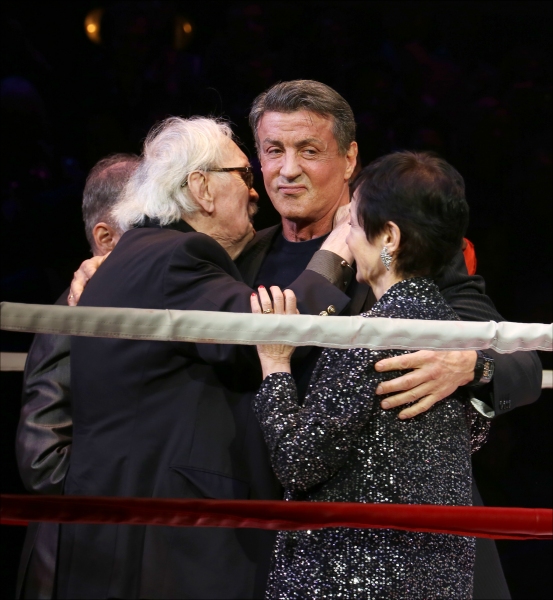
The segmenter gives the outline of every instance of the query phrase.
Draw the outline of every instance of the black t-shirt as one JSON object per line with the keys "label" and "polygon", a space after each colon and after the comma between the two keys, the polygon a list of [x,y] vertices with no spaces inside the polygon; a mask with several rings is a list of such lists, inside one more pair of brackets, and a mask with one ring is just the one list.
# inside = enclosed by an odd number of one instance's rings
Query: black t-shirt
{"label": "black t-shirt", "polygon": [[283,291],[288,286],[304,271],[315,252],[319,250],[328,235],[301,242],[291,242],[285,239],[281,233],[275,240],[266,256],[255,280],[254,286],[255,290],[259,285],[264,285],[267,289],[272,285],[278,285]]}
{"label": "black t-shirt", "polygon": [[[329,234],[303,242],[288,242],[281,233],[275,240],[266,257],[255,280],[254,290],[261,284],[268,288],[272,285],[278,285],[283,291],[288,286],[304,271],[315,252],[319,250]],[[292,373],[296,382],[300,401],[304,398],[312,372],[322,350],[317,347],[298,347],[292,357]]]}

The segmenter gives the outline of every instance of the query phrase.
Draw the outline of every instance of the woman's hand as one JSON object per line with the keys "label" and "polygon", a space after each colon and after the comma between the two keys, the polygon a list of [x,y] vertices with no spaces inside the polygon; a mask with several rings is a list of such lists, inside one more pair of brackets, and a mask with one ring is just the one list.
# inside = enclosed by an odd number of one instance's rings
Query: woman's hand
{"label": "woman's hand", "polygon": [[[259,295],[253,293],[251,297],[251,303],[252,313],[261,314],[265,314],[269,317],[273,314],[283,314],[292,315],[299,314],[296,305],[296,297],[292,290],[287,289],[282,292],[278,286],[270,286],[273,301],[264,286],[259,286]],[[257,349],[263,371],[263,378],[267,377],[270,373],[283,372],[291,373],[290,363],[290,359],[296,347],[280,344],[270,344],[268,345],[258,345]]]}

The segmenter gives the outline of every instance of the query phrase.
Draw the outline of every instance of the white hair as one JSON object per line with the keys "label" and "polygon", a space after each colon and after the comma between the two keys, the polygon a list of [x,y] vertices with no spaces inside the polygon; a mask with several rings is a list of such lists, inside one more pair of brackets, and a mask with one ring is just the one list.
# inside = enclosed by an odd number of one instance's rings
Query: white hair
{"label": "white hair", "polygon": [[213,118],[195,117],[187,119],[176,117],[170,117],[152,129],[146,138],[140,163],[124,189],[121,202],[113,209],[112,216],[120,228],[125,231],[144,222],[145,217],[158,220],[161,226],[180,220],[184,214],[191,214],[199,209],[191,196],[188,187],[184,185],[190,173],[199,170],[207,170],[220,165],[226,139],[233,139],[231,128],[227,123]]}

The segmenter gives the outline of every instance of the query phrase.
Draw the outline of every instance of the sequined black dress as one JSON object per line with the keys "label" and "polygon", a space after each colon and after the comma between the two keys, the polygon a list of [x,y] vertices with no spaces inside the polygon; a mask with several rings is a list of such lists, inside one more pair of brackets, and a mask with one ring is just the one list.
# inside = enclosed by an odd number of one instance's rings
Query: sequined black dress
{"label": "sequined black dress", "polygon": [[[396,377],[399,373],[376,373],[373,365],[380,359],[405,353],[401,351],[341,350],[325,349],[314,371],[304,405],[299,406],[294,379],[287,373],[276,373],[266,377],[254,402],[254,407],[269,447],[275,472],[286,489],[286,500],[419,504],[472,505],[470,453],[485,440],[488,424],[459,393],[441,401],[426,413],[405,421],[397,418],[400,409],[382,410],[374,393],[379,382]],[[322,530],[279,532],[266,597],[279,599],[314,598],[389,599],[472,598],[475,538],[389,530],[365,530],[345,528],[331,528]],[[446,304],[435,285],[427,279],[415,278],[400,282],[389,289],[365,316],[441,320],[459,320]]]}

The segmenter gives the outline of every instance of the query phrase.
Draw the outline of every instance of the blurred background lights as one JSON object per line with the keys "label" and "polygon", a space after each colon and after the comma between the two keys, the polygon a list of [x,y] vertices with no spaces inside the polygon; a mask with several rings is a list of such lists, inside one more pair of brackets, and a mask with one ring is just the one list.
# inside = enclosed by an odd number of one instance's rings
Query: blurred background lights
{"label": "blurred background lights", "polygon": [[85,32],[88,38],[93,42],[98,44],[101,43],[101,20],[104,10],[103,8],[96,8],[88,13],[85,19],[84,26],[85,24]]}
{"label": "blurred background lights", "polygon": [[180,50],[185,48],[190,42],[193,36],[193,26],[189,19],[181,15],[177,15],[175,19],[175,30],[174,45],[175,49]]}

